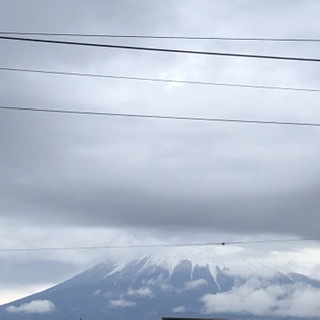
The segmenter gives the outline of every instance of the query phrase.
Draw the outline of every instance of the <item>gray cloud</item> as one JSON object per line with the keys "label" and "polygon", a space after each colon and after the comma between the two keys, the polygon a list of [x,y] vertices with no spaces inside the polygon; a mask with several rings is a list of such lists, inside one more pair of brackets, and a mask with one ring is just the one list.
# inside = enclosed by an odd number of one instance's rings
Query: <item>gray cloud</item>
{"label": "gray cloud", "polygon": [[[42,284],[53,283],[57,281],[63,281],[67,279],[77,272],[78,268],[73,264],[69,263],[58,262],[53,259],[52,258],[50,262],[50,257],[47,261],[35,260],[23,261],[17,262],[17,260],[12,258],[10,260],[8,259],[1,258],[0,263],[1,285],[6,286],[18,287],[19,286],[26,286],[34,283],[34,279],[36,278],[38,284]],[[13,273],[12,270],[15,270],[19,265],[19,271]],[[47,272],[49,268],[51,271]]]}
{"label": "gray cloud", "polygon": [[[6,247],[49,245],[97,244],[96,234],[101,241],[126,243],[139,242],[178,239],[211,239],[215,237],[254,237],[271,234],[277,237],[298,236],[309,237],[318,235],[319,215],[319,129],[305,128],[215,124],[50,115],[0,111],[0,242]],[[66,32],[229,36],[317,37],[319,4],[315,1],[302,2],[282,1],[182,1],[125,1],[69,1],[41,2],[1,1],[0,6],[0,30]],[[13,73],[0,71],[0,104],[88,110],[297,121],[319,121],[317,93],[300,93],[215,87],[201,87]],[[319,67],[314,64],[176,55],[15,43],[1,40],[1,66],[49,69],[122,75],[305,87],[319,88]],[[144,40],[115,40],[111,43],[123,43],[202,50],[242,52],[317,57],[319,44],[294,44],[203,42],[188,42]],[[30,282],[38,277],[31,272],[33,264],[36,269],[56,270],[50,279],[41,274],[41,281],[60,281],[64,269],[68,275],[76,269],[84,268],[84,254],[42,256],[32,256],[24,261],[14,255],[1,266],[6,278],[11,279],[21,265],[28,271]],[[105,39],[91,39],[92,41],[111,42]],[[89,259],[101,259],[101,253]],[[19,282],[24,282],[22,273]]]}
{"label": "gray cloud", "polygon": [[[265,147],[256,146],[255,155],[252,150],[258,142],[256,137],[252,138],[238,129],[237,137],[215,141],[192,141],[192,135],[183,127],[186,137],[174,131],[168,143],[160,130],[155,133],[149,132],[149,137],[142,137],[150,128],[133,124],[129,125],[134,133],[127,132],[120,121],[116,120],[120,128],[113,126],[98,136],[98,141],[90,140],[81,143],[68,134],[62,142],[50,141],[47,129],[44,135],[38,137],[14,136],[15,140],[22,139],[19,149],[16,140],[7,147],[8,162],[3,177],[4,182],[2,208],[23,219],[35,219],[43,222],[95,226],[146,226],[154,228],[187,227],[240,232],[283,232],[307,235],[316,235],[317,212],[319,205],[317,198],[319,188],[315,174],[317,151],[310,141],[306,144],[299,143],[301,147],[286,144],[288,140],[273,142],[262,136]],[[214,139],[216,130],[206,127],[193,134],[203,136],[202,130]],[[246,139],[249,146],[237,146],[237,142]],[[282,153],[281,148],[287,149],[287,156]],[[21,158],[17,155],[22,151],[26,155]],[[98,119],[99,125],[107,124]]]}

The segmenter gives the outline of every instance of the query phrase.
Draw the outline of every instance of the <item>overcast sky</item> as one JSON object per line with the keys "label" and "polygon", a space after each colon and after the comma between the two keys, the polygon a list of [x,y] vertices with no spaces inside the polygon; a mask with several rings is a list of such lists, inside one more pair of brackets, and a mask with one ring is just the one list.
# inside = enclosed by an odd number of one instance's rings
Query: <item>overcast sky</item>
{"label": "overcast sky", "polygon": [[[141,244],[157,243],[218,241],[253,239],[315,237],[319,236],[320,214],[319,128],[197,122],[29,113],[1,110],[0,115],[0,247],[5,248],[55,246]],[[320,2],[316,0],[227,1],[203,0],[37,1],[0,0],[0,31],[49,32],[238,37],[293,37],[320,38]],[[0,105],[99,111],[268,120],[320,122],[319,93],[172,84],[50,75],[0,71]],[[319,64],[313,63],[214,57],[16,42],[0,40],[1,67],[27,68],[113,75],[309,88],[320,88]],[[0,256],[0,304],[59,282],[108,256],[109,252],[75,252],[28,254],[2,252]],[[76,38],[81,41],[201,50],[319,58],[319,43],[275,43],[126,39]],[[319,250],[318,243],[261,248],[259,258],[275,264],[299,269],[320,278],[320,269],[313,257]],[[243,257],[252,259],[257,247],[242,250]],[[282,258],[274,259],[274,250],[282,250]]]}

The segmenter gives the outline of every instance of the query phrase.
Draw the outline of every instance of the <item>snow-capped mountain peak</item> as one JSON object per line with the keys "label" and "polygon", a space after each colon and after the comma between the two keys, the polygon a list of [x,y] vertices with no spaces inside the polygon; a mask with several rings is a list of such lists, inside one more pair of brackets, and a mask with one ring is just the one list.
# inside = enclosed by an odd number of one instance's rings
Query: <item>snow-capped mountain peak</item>
{"label": "snow-capped mountain peak", "polygon": [[[172,257],[144,256],[128,261],[118,261],[108,260],[78,275],[67,281],[45,291],[39,293],[0,307],[0,319],[13,320],[28,320],[35,319],[42,312],[48,320],[63,320],[75,318],[92,319],[90,320],[107,319],[120,320],[129,318],[135,320],[157,320],[166,315],[180,315],[192,317],[201,317],[208,315],[223,316],[236,313],[247,314],[258,314],[263,310],[267,314],[272,312],[276,315],[281,315],[282,309],[277,308],[277,299],[283,302],[283,308],[287,308],[288,301],[282,301],[288,297],[292,300],[297,295],[295,290],[306,290],[320,292],[320,282],[298,274],[291,274],[287,275],[273,270],[267,276],[258,274],[257,269],[247,265],[251,273],[248,277],[249,272],[240,274],[235,270],[221,266],[212,259],[205,260],[200,257],[194,257],[187,259],[176,255]],[[269,305],[259,310],[247,298],[255,299],[261,296],[266,297],[261,301],[269,301]],[[235,304],[228,302],[234,298]]]}

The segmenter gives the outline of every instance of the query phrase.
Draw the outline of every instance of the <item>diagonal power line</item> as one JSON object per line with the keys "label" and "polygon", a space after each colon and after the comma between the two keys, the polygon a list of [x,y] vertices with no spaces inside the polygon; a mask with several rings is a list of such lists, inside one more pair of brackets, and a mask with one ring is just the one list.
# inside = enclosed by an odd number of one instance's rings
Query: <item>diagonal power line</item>
{"label": "diagonal power line", "polygon": [[69,37],[84,37],[107,38],[125,38],[148,39],[163,39],[186,40],[207,40],[230,41],[247,41],[280,42],[320,42],[320,39],[316,38],[279,38],[257,37],[214,37],[206,36],[208,37],[200,36],[180,36],[158,35],[145,35],[123,34],[113,34],[91,33],[61,33],[39,32],[19,32],[5,31],[1,31],[0,35],[28,36],[32,36]]}
{"label": "diagonal power line", "polygon": [[59,114],[78,115],[112,117],[139,118],[146,119],[168,120],[189,121],[207,122],[236,123],[248,124],[269,125],[278,125],[312,127],[320,127],[320,122],[302,122],[280,121],[257,120],[245,119],[215,118],[203,117],[176,116],[168,115],[141,114],[127,113],[100,112],[92,111],[85,111],[66,109],[54,109],[31,107],[26,107],[10,106],[0,105],[0,109],[3,110],[19,112],[33,112],[53,114]]}
{"label": "diagonal power line", "polygon": [[215,56],[233,57],[242,58],[267,59],[276,60],[283,60],[305,62],[314,62],[319,63],[320,59],[318,58],[293,57],[285,56],[263,55],[222,52],[201,51],[185,50],[153,47],[131,46],[106,44],[83,42],[66,41],[43,39],[28,38],[14,37],[4,36],[0,36],[0,40],[22,41],[26,42],[45,43],[52,44],[71,45],[78,46],[95,47],[115,49],[136,50],[140,51],[161,52],[171,53],[190,54],[200,55]]}
{"label": "diagonal power line", "polygon": [[141,77],[119,76],[113,75],[97,74],[87,73],[71,72],[59,71],[46,70],[32,69],[18,68],[0,67],[0,71],[21,72],[35,73],[57,75],[73,76],[88,77],[101,78],[116,79],[129,80],[146,81],[153,82],[172,83],[194,85],[221,86],[226,87],[233,87],[248,88],[257,89],[280,90],[292,91],[315,92],[320,92],[320,89],[289,87],[276,86],[256,85],[247,84],[227,83],[210,82],[200,81],[193,81],[170,79],[153,78]]}

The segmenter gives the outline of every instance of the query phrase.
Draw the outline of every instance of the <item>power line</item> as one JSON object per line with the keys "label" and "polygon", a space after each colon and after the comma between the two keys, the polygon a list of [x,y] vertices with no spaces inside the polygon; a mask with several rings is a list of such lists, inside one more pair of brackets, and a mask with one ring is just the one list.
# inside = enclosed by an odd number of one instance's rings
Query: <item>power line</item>
{"label": "power line", "polygon": [[189,36],[182,36],[144,35],[140,35],[108,34],[103,34],[99,33],[94,34],[86,33],[61,33],[39,32],[9,32],[1,31],[0,35],[15,35],[39,36],[78,37],[113,38],[126,38],[149,39],[162,39],[185,40],[207,40],[230,41],[252,41],[275,42],[320,42],[320,39],[314,38],[274,38],[252,37],[211,37]]}
{"label": "power line", "polygon": [[304,239],[277,239],[265,240],[239,241],[217,242],[195,243],[186,243],[164,244],[156,244],[134,245],[122,245],[88,246],[52,247],[23,248],[0,248],[0,252],[19,252],[42,251],[56,251],[79,250],[90,250],[113,249],[126,249],[147,248],[186,247],[198,247],[215,246],[238,245],[262,244],[279,243],[300,242],[319,241],[320,238],[306,238]]}
{"label": "power line", "polygon": [[200,51],[186,50],[163,48],[150,47],[130,46],[120,45],[104,44],[84,42],[63,41],[57,40],[41,39],[0,36],[0,40],[6,40],[19,41],[32,42],[54,44],[72,45],[79,46],[97,47],[106,48],[117,49],[134,50],[145,51],[160,52],[201,55],[233,57],[242,58],[267,59],[278,60],[298,61],[303,62],[320,62],[320,59],[316,58],[294,57],[283,56],[263,55],[250,54],[234,53],[218,52]]}
{"label": "power line", "polygon": [[194,85],[204,85],[217,86],[232,87],[249,88],[258,89],[281,90],[292,91],[315,92],[320,92],[320,89],[314,89],[291,87],[272,86],[244,84],[228,83],[207,82],[201,81],[189,81],[185,80],[165,79],[155,78],[139,77],[121,76],[98,74],[73,72],[45,70],[26,69],[22,68],[16,68],[0,67],[0,71],[7,71],[24,72],[45,74],[62,75],[72,76],[91,77],[99,78],[118,79],[129,80],[146,81],[153,82],[172,83]]}
{"label": "power line", "polygon": [[293,126],[316,127],[320,127],[320,122],[302,122],[280,121],[257,120],[241,119],[219,118],[197,117],[182,116],[162,115],[144,114],[122,113],[105,112],[87,111],[74,110],[62,109],[50,109],[44,108],[28,107],[8,106],[0,105],[0,109],[10,111],[38,112],[43,113],[59,114],[80,115],[94,116],[115,117],[138,118],[147,119],[170,120],[192,121],[209,122],[234,123],[252,124],[269,125],[286,125]]}

